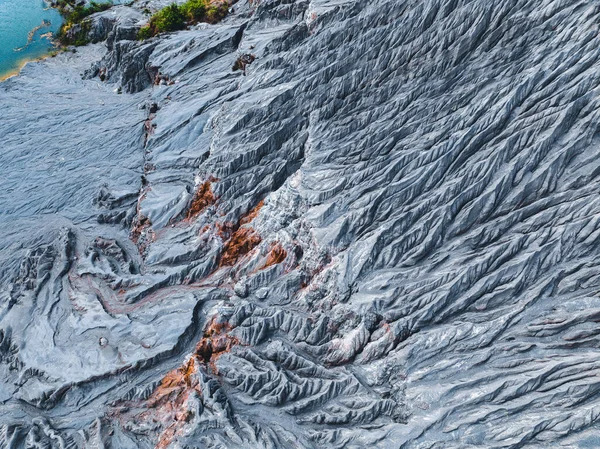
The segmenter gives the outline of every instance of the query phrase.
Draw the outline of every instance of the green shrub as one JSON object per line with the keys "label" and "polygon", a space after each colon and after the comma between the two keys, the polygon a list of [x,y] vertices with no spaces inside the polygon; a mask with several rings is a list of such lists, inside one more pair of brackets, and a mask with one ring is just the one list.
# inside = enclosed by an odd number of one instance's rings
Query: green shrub
{"label": "green shrub", "polygon": [[150,38],[154,36],[154,34],[153,30],[150,25],[146,25],[142,27],[138,30],[137,36],[138,40],[145,40]]}
{"label": "green shrub", "polygon": [[181,9],[188,21],[193,23],[201,21],[205,16],[207,9],[207,4],[206,0],[189,0],[182,5],[181,4]]}
{"label": "green shrub", "polygon": [[205,17],[205,21],[209,23],[218,23],[226,16],[228,12],[228,8],[227,4],[223,3],[217,6],[214,5],[207,9]]}
{"label": "green shrub", "polygon": [[62,39],[61,42],[65,45],[83,46],[88,44],[89,40],[88,35],[91,30],[91,21],[87,20],[84,20],[78,24],[79,26],[77,32],[73,32],[73,28],[71,28],[71,32],[67,34],[61,35]]}
{"label": "green shrub", "polygon": [[[58,8],[65,18],[64,22],[56,36],[61,44],[66,45],[70,45],[81,46],[89,43],[87,36],[91,28],[91,23],[85,19],[95,13],[104,11],[112,7],[112,2],[107,2],[101,3],[91,2],[89,6],[81,6],[65,0],[58,1]],[[75,25],[79,25],[77,32],[70,31]]]}
{"label": "green shrub", "polygon": [[148,24],[140,29],[137,36],[139,40],[144,40],[163,32],[173,31],[185,29],[187,25],[194,24],[200,22],[216,23],[223,19],[228,13],[228,3],[225,1],[217,6],[213,5],[209,6],[208,0],[188,0],[180,6],[174,3],[160,10],[152,15]]}
{"label": "green shrub", "polygon": [[79,23],[85,18],[95,13],[104,11],[108,9],[112,6],[111,2],[98,3],[96,2],[91,2],[89,6],[85,6],[77,5],[73,10],[67,17],[67,20],[72,23]]}
{"label": "green shrub", "polygon": [[182,30],[186,27],[185,17],[181,9],[177,4],[174,3],[162,9],[152,16],[150,20],[150,26],[155,30],[155,34],[171,31]]}

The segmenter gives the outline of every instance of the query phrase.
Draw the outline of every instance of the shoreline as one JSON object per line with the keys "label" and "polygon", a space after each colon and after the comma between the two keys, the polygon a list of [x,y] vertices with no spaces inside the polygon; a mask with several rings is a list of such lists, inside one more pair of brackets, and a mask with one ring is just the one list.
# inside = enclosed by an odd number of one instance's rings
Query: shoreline
{"label": "shoreline", "polygon": [[0,72],[0,83],[4,82],[13,77],[19,76],[24,67],[29,63],[36,62],[40,62],[46,59],[54,56],[53,50],[49,49],[45,54],[37,57],[25,58],[19,61],[17,67],[7,72]]}
{"label": "shoreline", "polygon": [[[39,62],[55,55],[57,51],[60,51],[60,45],[56,38],[55,32],[51,30],[39,35],[37,39],[41,40],[45,40],[49,43],[45,49],[35,49],[28,55],[24,55],[20,58],[15,58],[13,66],[4,71],[0,70],[0,83],[14,77],[19,76],[24,67],[31,62]],[[36,42],[36,33],[46,27],[51,27],[52,23],[48,19],[44,18],[41,24],[34,26],[28,33],[27,42],[24,46],[13,49],[13,51],[27,53],[27,48],[32,44]],[[44,0],[45,6],[44,11],[53,10],[58,11],[61,18],[61,26],[64,19],[57,8],[54,7],[48,0]]]}

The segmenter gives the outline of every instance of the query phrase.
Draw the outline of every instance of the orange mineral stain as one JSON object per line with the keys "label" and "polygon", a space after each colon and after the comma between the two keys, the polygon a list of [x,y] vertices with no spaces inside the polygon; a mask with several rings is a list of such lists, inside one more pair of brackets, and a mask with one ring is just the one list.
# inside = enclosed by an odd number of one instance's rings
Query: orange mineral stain
{"label": "orange mineral stain", "polygon": [[277,242],[270,245],[269,252],[266,260],[264,264],[260,269],[265,269],[269,267],[280,263],[284,261],[287,256],[287,252],[286,251],[279,242]]}
{"label": "orange mineral stain", "polygon": [[166,449],[173,442],[174,438],[184,430],[184,425],[192,419],[193,413],[190,401],[193,395],[202,397],[202,391],[199,384],[199,372],[202,366],[206,372],[218,374],[215,363],[222,354],[230,351],[232,347],[239,344],[239,340],[229,334],[233,327],[227,322],[221,322],[215,316],[209,323],[201,339],[189,359],[180,367],[171,371],[165,375],[160,384],[145,402],[144,406],[147,410],[135,417],[136,420],[156,423],[160,423],[162,430],[158,438],[156,449]]}
{"label": "orange mineral stain", "polygon": [[207,180],[198,187],[195,193],[193,198],[189,209],[186,216],[186,220],[190,220],[196,217],[201,213],[208,207],[216,202],[216,198],[213,193],[211,185],[211,180]]}
{"label": "orange mineral stain", "polygon": [[224,249],[219,265],[220,267],[227,266],[232,266],[236,264],[240,258],[247,254],[261,242],[261,237],[257,234],[255,230],[249,227],[242,227],[235,232],[229,241],[225,244]]}
{"label": "orange mineral stain", "polygon": [[240,218],[237,230],[232,234],[234,227],[230,223],[220,224],[218,233],[224,240],[231,236],[224,246],[224,250],[221,256],[219,267],[230,266],[234,265],[244,256],[254,249],[262,240],[260,236],[252,227],[244,226],[252,222],[258,216],[259,212],[264,205],[264,201],[260,201],[254,208],[245,215]]}
{"label": "orange mineral stain", "polygon": [[141,254],[143,254],[147,247],[154,241],[156,237],[154,232],[152,228],[152,223],[149,218],[146,217],[140,213],[138,213],[132,229],[130,235],[131,239],[137,246]]}
{"label": "orange mineral stain", "polygon": [[258,215],[261,209],[264,205],[264,200],[261,200],[254,208],[245,215],[240,218],[240,225],[246,224],[252,222]]}
{"label": "orange mineral stain", "polygon": [[198,360],[193,356],[180,367],[170,372],[162,379],[161,383],[146,402],[146,406],[150,409],[139,417],[143,419],[168,424],[160,434],[156,445],[156,449],[166,449],[182,427],[192,416],[188,402],[192,393],[202,394],[197,377],[198,367]]}
{"label": "orange mineral stain", "polygon": [[215,363],[221,355],[230,351],[232,347],[240,343],[236,337],[229,335],[229,331],[232,329],[230,324],[226,322],[218,322],[214,317],[204,334],[204,337],[197,343],[194,354],[198,359],[208,365],[208,366],[213,373],[218,374]]}

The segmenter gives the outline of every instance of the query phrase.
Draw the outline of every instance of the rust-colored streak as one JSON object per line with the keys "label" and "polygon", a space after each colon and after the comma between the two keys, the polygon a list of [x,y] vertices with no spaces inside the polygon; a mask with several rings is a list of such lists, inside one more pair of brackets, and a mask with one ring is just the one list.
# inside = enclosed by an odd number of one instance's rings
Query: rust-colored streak
{"label": "rust-colored streak", "polygon": [[185,363],[180,367],[168,373],[163,379],[161,384],[147,401],[147,405],[150,409],[154,410],[155,416],[165,423],[171,423],[160,433],[156,449],[166,449],[180,430],[183,423],[187,422],[191,414],[189,409],[188,402],[191,393],[195,391],[201,395],[196,374],[198,370],[198,363],[196,357],[193,356]]}
{"label": "rust-colored streak", "polygon": [[177,423],[171,425],[160,434],[158,442],[154,449],[167,449],[176,435],[178,430]]}
{"label": "rust-colored streak", "polygon": [[241,227],[232,236],[230,240],[225,245],[224,250],[219,265],[220,267],[227,266],[232,266],[236,264],[239,259],[247,254],[261,242],[261,237],[257,234],[255,230],[249,227]]}
{"label": "rust-colored streak", "polygon": [[131,233],[131,240],[136,244],[138,243],[143,232],[143,231],[151,226],[150,220],[146,217],[140,214],[139,213],[137,219],[134,224]]}
{"label": "rust-colored streak", "polygon": [[134,222],[130,235],[131,240],[135,243],[139,250],[142,255],[146,249],[151,243],[155,241],[155,234],[152,228],[151,220],[140,213],[139,212],[136,219]]}
{"label": "rust-colored streak", "polygon": [[182,366],[168,373],[162,380],[161,384],[154,392],[148,400],[149,407],[166,406],[170,408],[180,408],[187,399],[190,389],[196,389],[198,382],[193,376],[197,371],[197,366],[195,358],[193,356],[189,361]]}
{"label": "rust-colored streak", "polygon": [[232,329],[228,322],[220,323],[213,319],[204,334],[204,337],[196,344],[195,355],[198,360],[208,364],[212,371],[216,373],[216,367],[214,364],[221,355],[230,351],[232,347],[239,344],[239,340],[227,333]]}
{"label": "rust-colored streak", "polygon": [[212,191],[211,183],[210,179],[201,184],[197,189],[192,200],[190,207],[187,213],[186,220],[190,220],[196,217],[208,207],[216,202],[216,199]]}
{"label": "rust-colored streak", "polygon": [[245,215],[244,216],[240,218],[240,225],[246,224],[252,222],[256,217],[259,213],[261,209],[264,205],[264,200],[261,200],[254,208]]}
{"label": "rust-colored streak", "polygon": [[179,367],[166,374],[159,385],[148,399],[142,404],[142,412],[135,402],[125,403],[123,409],[114,411],[110,414],[121,421],[130,420],[157,428],[159,433],[155,449],[165,449],[171,446],[175,439],[185,431],[185,426],[194,416],[194,400],[202,400],[203,393],[200,384],[202,376],[201,371],[218,375],[215,362],[223,354],[230,351],[233,346],[240,344],[239,340],[229,334],[233,327],[226,321],[221,321],[216,315],[207,325],[202,337],[191,356]]}
{"label": "rust-colored streak", "polygon": [[227,321],[219,322],[216,317],[211,320],[206,329],[201,340],[197,344],[194,352],[190,359],[180,367],[169,372],[162,380],[160,384],[148,400],[148,406],[153,407],[166,405],[175,406],[183,405],[181,399],[186,400],[188,395],[182,394],[198,388],[198,382],[196,376],[200,364],[206,364],[216,361],[220,355],[230,351],[233,346],[239,344],[238,339],[228,334],[233,329]]}
{"label": "rust-colored streak", "polygon": [[216,233],[221,239],[226,240],[228,239],[235,228],[234,224],[228,221],[222,223],[218,222],[216,225]]}
{"label": "rust-colored streak", "polygon": [[260,243],[262,239],[258,233],[252,228],[248,226],[244,226],[253,221],[259,213],[265,202],[261,200],[250,212],[240,218],[237,229],[233,232],[236,227],[232,223],[228,222],[217,224],[217,233],[223,240],[227,240],[220,260],[219,267],[232,266],[236,264],[240,258],[246,255]]}
{"label": "rust-colored streak", "polygon": [[287,256],[287,252],[278,241],[275,243],[271,244],[267,258],[264,264],[260,269],[261,270],[277,264],[279,264],[285,260]]}
{"label": "rust-colored streak", "polygon": [[152,227],[152,223],[150,219],[141,213],[141,202],[145,199],[150,188],[146,185],[142,190],[138,199],[136,207],[136,216],[132,224],[130,235],[131,240],[135,243],[138,248],[139,252],[143,255],[148,245],[149,245],[154,241],[156,236]]}

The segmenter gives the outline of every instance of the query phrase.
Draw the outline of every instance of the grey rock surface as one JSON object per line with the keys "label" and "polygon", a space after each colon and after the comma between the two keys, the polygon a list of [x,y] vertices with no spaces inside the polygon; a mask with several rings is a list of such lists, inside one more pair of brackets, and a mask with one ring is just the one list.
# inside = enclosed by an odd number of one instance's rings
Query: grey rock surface
{"label": "grey rock surface", "polygon": [[[256,0],[236,3],[233,13],[218,25],[202,24],[141,43],[131,39],[131,29],[143,22],[141,2],[116,9],[105,42],[27,66],[20,76],[1,83],[0,222],[5,230],[0,246],[0,448],[580,448],[600,446],[599,254],[600,216],[599,178],[600,4],[586,1],[405,0]],[[231,70],[243,55],[252,55],[242,70]]]}

